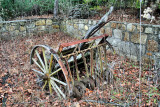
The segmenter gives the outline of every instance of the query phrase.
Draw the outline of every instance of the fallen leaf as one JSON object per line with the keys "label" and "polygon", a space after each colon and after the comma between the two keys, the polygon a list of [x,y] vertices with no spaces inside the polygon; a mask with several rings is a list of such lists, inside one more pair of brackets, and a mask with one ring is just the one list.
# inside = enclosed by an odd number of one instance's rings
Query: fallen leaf
{"label": "fallen leaf", "polygon": [[31,93],[32,93],[32,90],[31,89],[27,89],[28,92]]}
{"label": "fallen leaf", "polygon": [[119,97],[121,96],[121,94],[117,94],[114,96]]}
{"label": "fallen leaf", "polygon": [[8,93],[8,94],[12,94],[13,92],[12,88],[9,88]]}

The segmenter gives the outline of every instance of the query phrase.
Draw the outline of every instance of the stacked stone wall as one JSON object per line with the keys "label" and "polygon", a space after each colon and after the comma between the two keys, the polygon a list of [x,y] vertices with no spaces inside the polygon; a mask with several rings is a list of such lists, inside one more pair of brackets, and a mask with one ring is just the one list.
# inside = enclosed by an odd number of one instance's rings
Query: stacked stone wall
{"label": "stacked stone wall", "polygon": [[[100,35],[106,33],[110,35],[110,36],[108,39],[108,40],[113,46],[117,52],[118,53],[120,54],[128,57],[135,61],[138,61],[140,58],[140,31],[141,33],[141,46],[142,62],[147,63],[154,63],[159,66],[160,66],[160,25],[154,25],[146,24],[142,24],[140,28],[140,24],[136,23],[125,23],[113,21],[112,21],[108,23],[95,34],[96,35]],[[85,20],[79,19],[81,20],[70,20],[63,22],[63,25],[65,25],[65,31],[78,38],[82,38],[90,27],[98,22],[97,20],[93,20],[83,19]]]}
{"label": "stacked stone wall", "polygon": [[52,19],[33,19],[29,20],[24,20],[8,21],[0,22],[0,39],[3,40],[8,40],[13,39],[20,36],[24,37],[25,36],[42,35],[45,33],[52,33],[60,30],[60,23],[61,23],[60,21],[56,21]]}

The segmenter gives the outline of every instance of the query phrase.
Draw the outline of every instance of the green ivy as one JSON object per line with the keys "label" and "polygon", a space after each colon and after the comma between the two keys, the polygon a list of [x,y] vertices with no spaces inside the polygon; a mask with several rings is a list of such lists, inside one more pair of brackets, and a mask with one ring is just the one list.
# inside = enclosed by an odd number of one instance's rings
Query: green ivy
{"label": "green ivy", "polygon": [[99,6],[103,4],[104,5],[103,1],[104,2],[106,1],[102,0],[83,0],[84,4],[87,4],[91,6],[89,7]]}
{"label": "green ivy", "polygon": [[94,10],[98,10],[98,11],[103,9],[99,6],[93,6],[95,7],[89,9]]}
{"label": "green ivy", "polygon": [[85,4],[87,4],[93,2],[95,0],[83,0]]}
{"label": "green ivy", "polygon": [[[135,8],[139,9],[140,7],[140,0],[137,0],[136,3],[136,4]],[[145,3],[143,1],[143,0],[142,0],[141,4]]]}

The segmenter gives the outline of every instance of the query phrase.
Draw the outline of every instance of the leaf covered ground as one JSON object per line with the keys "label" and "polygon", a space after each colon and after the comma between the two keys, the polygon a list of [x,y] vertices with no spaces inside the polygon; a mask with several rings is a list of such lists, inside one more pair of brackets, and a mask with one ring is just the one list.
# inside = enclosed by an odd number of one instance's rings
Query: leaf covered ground
{"label": "leaf covered ground", "polygon": [[[54,92],[51,96],[48,91],[42,91],[40,86],[36,82],[37,77],[35,73],[30,70],[30,62],[29,58],[30,56],[30,52],[33,46],[39,44],[45,44],[50,46],[56,49],[60,43],[65,43],[76,40],[76,39],[66,35],[66,34],[59,32],[52,34],[47,34],[43,36],[26,37],[22,39],[18,39],[10,41],[1,41],[0,46],[0,74],[1,72],[0,79],[0,105],[9,107],[10,106],[16,107],[25,106],[31,106],[35,107],[39,106],[44,107],[57,106],[61,107],[68,106],[74,106],[78,107],[82,106],[86,107],[93,106],[91,107],[99,106],[103,107],[108,106],[115,106],[113,105],[122,106],[137,106],[140,101],[142,106],[157,106],[160,99],[160,93],[155,84],[152,80],[154,76],[150,65],[149,69],[145,69],[144,70],[142,66],[142,72],[141,79],[139,79],[139,66],[138,64],[127,59],[123,57],[109,53],[107,54],[108,62],[110,65],[110,70],[113,74],[113,79],[107,82],[102,79],[99,87],[97,87],[93,90],[87,89],[81,100],[78,100],[74,98],[69,98],[66,100],[59,100]],[[139,95],[141,95],[140,100],[139,99]]]}

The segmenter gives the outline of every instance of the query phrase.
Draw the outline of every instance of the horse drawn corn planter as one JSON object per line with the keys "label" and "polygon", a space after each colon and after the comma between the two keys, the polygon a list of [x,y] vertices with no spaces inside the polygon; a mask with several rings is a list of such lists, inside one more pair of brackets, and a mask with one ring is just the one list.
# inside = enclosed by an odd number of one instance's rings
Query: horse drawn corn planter
{"label": "horse drawn corn planter", "polygon": [[60,45],[58,51],[56,51],[52,48],[48,46],[44,45],[38,45],[34,46],[31,52],[30,60],[33,65],[32,68],[37,68],[35,69],[31,69],[37,73],[42,83],[42,89],[43,89],[47,88],[51,94],[53,89],[60,98],[65,98],[68,96],[66,95],[73,96],[79,98],[80,98],[85,91],[86,87],[88,87],[92,89],[100,83],[101,76],[102,76],[107,68],[107,58],[106,54],[107,48],[113,51],[113,49],[109,42],[105,39],[109,36],[106,34],[100,36],[90,37],[92,36],[102,27],[108,22],[109,22],[108,17],[111,13],[113,11],[113,7],[111,7],[108,13],[105,14],[98,23],[94,26],[86,33],[85,37],[81,40],[76,41],[68,43],[64,43]]}

